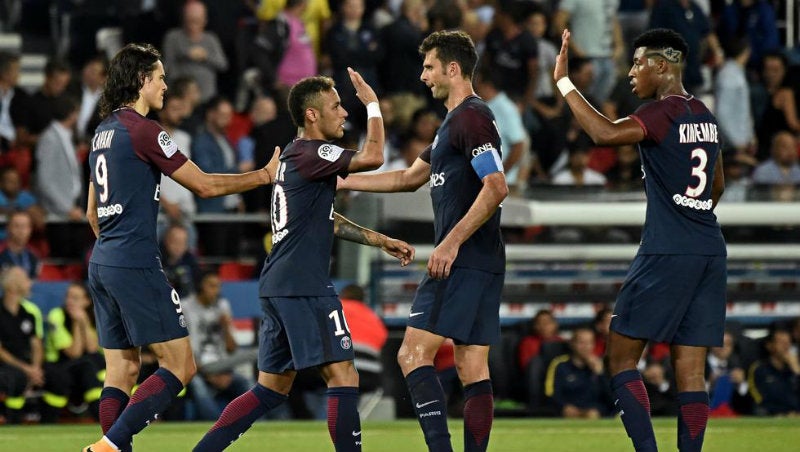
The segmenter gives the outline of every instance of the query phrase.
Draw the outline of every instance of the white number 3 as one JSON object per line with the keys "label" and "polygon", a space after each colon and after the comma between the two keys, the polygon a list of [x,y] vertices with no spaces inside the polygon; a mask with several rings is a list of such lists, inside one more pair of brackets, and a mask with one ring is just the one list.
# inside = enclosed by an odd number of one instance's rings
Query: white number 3
{"label": "white number 3", "polygon": [[692,167],[691,175],[698,178],[698,183],[694,188],[690,185],[686,187],[685,195],[692,198],[697,198],[704,192],[707,182],[707,175],[705,171],[708,160],[707,154],[705,150],[701,148],[695,148],[691,154],[691,160],[698,159],[698,164]]}

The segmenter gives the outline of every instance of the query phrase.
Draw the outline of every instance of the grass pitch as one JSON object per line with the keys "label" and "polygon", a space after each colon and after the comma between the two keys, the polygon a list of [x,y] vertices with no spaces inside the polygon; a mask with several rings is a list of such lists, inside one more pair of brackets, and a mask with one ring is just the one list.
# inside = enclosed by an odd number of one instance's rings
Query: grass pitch
{"label": "grass pitch", "polygon": [[[494,423],[489,450],[499,452],[530,452],[534,451],[565,452],[587,451],[598,452],[633,451],[632,447],[619,420],[577,421],[554,419],[498,419]],[[800,450],[800,418],[739,418],[735,419],[712,419],[706,432],[704,452],[758,451],[785,452]],[[324,421],[294,421],[290,422],[258,422],[240,439],[226,450],[232,451],[277,451],[308,452],[333,450]],[[52,426],[0,426],[0,451],[31,450],[39,452],[62,451],[77,451],[98,438],[99,428],[94,425],[56,425]],[[427,451],[421,432],[415,420],[399,420],[391,422],[363,422],[364,452]],[[189,452],[209,427],[211,423],[194,423],[160,422],[149,427],[135,438],[135,451]],[[656,419],[654,423],[660,451],[676,451],[675,419]],[[450,426],[455,451],[463,450],[462,424],[455,420]]]}

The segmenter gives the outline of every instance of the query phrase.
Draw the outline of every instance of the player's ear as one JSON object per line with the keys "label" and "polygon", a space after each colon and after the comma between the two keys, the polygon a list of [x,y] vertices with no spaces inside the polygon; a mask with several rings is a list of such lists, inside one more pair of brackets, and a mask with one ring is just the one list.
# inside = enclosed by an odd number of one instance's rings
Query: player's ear
{"label": "player's ear", "polygon": [[317,111],[313,108],[310,107],[305,109],[305,117],[307,121],[312,123],[317,121],[318,117],[319,116]]}

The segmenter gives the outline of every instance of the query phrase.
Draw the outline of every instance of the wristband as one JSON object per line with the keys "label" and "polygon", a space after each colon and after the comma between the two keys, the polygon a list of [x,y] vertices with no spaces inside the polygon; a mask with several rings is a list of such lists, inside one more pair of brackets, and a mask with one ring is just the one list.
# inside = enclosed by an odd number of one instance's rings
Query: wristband
{"label": "wristband", "polygon": [[570,92],[576,89],[574,85],[568,77],[562,77],[557,81],[556,85],[559,90],[564,97]]}
{"label": "wristband", "polygon": [[374,118],[375,117],[382,118],[382,116],[378,102],[371,102],[366,105],[368,119]]}

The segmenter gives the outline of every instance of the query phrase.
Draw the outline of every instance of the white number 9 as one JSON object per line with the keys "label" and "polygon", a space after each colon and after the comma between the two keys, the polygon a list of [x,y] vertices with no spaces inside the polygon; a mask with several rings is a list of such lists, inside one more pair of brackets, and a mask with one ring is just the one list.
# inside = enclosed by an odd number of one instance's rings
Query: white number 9
{"label": "white number 9", "polygon": [[103,203],[107,202],[109,194],[108,186],[107,169],[107,164],[106,160],[105,155],[101,154],[97,157],[95,168],[95,181],[101,188],[99,195],[100,202]]}

